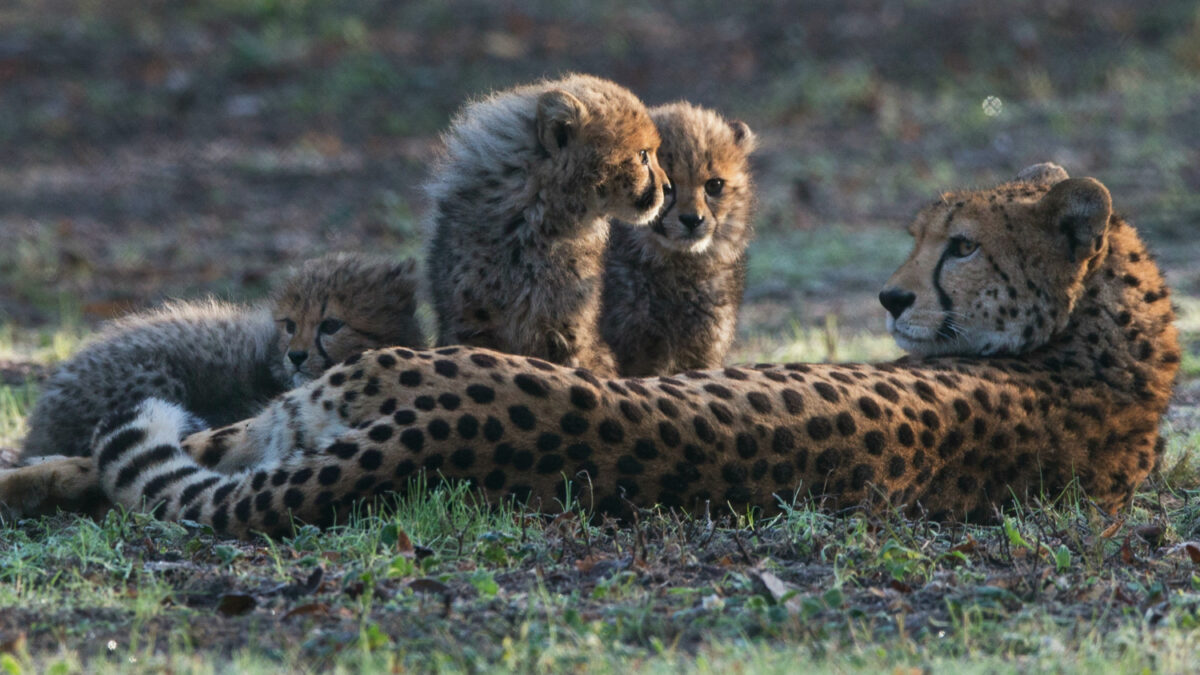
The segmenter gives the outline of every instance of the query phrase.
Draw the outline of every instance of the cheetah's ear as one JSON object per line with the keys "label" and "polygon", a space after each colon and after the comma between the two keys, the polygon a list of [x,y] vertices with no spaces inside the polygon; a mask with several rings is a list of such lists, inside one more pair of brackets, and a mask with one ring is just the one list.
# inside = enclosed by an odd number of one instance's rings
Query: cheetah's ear
{"label": "cheetah's ear", "polygon": [[1026,167],[1017,174],[1016,180],[1020,182],[1026,182],[1038,184],[1053,185],[1068,179],[1070,175],[1060,166],[1051,162],[1043,162]]}
{"label": "cheetah's ear", "polygon": [[1071,262],[1081,262],[1090,258],[1101,249],[1112,211],[1111,197],[1104,185],[1092,178],[1060,180],[1042,199],[1037,206],[1044,215],[1046,226],[1061,236]]}
{"label": "cheetah's ear", "polygon": [[537,110],[537,134],[540,142],[544,149],[553,156],[568,144],[587,120],[588,111],[580,100],[564,90],[555,89],[541,94],[538,99]]}
{"label": "cheetah's ear", "polygon": [[735,142],[740,149],[747,155],[753,152],[758,147],[757,137],[747,124],[740,120],[730,120],[728,123],[733,132]]}
{"label": "cheetah's ear", "polygon": [[404,259],[390,265],[386,278],[386,284],[389,289],[392,300],[400,311],[412,313],[416,308],[416,298],[418,291],[420,279],[415,259]]}

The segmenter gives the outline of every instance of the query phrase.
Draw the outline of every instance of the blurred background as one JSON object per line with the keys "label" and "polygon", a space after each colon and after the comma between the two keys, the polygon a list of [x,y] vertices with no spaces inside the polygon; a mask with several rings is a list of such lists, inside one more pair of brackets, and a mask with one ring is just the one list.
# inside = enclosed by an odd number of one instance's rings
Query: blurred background
{"label": "blurred background", "polygon": [[451,114],[466,100],[500,88],[573,70],[613,78],[652,104],[685,98],[747,121],[764,141],[754,161],[761,202],[736,360],[883,358],[894,354],[874,295],[910,246],[902,228],[915,209],[947,188],[990,185],[1034,162],[1049,160],[1107,183],[1118,206],[1142,229],[1168,269],[1190,338],[1189,372],[1197,372],[1195,302],[1200,284],[1200,10],[1194,0],[984,1],[869,0],[636,2],[611,0],[479,1],[287,0],[9,0],[0,6],[0,362],[11,381],[68,352],[97,321],[164,299],[213,293],[235,299],[259,297],[283,266],[332,249],[372,249],[408,256],[419,253],[425,171]]}

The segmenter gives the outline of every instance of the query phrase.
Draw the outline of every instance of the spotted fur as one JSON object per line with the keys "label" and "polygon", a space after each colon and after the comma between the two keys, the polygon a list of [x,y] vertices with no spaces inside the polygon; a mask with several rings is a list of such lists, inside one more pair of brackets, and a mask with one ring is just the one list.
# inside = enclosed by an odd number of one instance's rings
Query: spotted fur
{"label": "spotted fur", "polygon": [[743,122],[726,120],[716,113],[684,102],[655,107],[649,111],[664,142],[658,152],[674,189],[663,211],[647,229],[614,221],[606,261],[600,332],[617,359],[618,371],[622,376],[650,376],[721,366],[733,339],[745,283],[746,247],[752,235],[750,220],[753,192],[748,156],[755,148],[755,136]]}
{"label": "spotted fur", "polygon": [[600,284],[610,216],[638,224],[647,224],[662,205],[666,177],[655,156],[660,140],[643,104],[627,90],[611,82],[584,75],[572,75],[561,80],[545,81],[502,92],[467,106],[455,119],[445,137],[446,151],[428,187],[433,203],[427,264],[434,307],[438,317],[439,345],[467,344],[534,356],[564,364],[585,366],[602,373],[614,372],[612,356],[598,336]]}
{"label": "spotted fur", "polygon": [[348,254],[335,254],[308,261],[284,281],[271,303],[252,307],[213,300],[173,303],[111,322],[80,352],[57,368],[46,382],[29,419],[30,430],[23,444],[23,458],[51,455],[88,456],[94,428],[106,413],[152,396],[182,405],[210,425],[221,426],[255,414],[271,399],[297,384],[303,384],[333,365],[367,349],[393,345],[423,346],[425,340],[415,319],[415,272],[411,264]]}
{"label": "spotted fur", "polygon": [[[321,379],[283,396],[256,418],[179,440],[187,420],[175,406],[153,399],[101,428],[95,456],[106,493],[129,507],[149,507],[162,517],[195,519],[229,535],[287,532],[294,520],[325,525],[372,496],[402,492],[421,471],[433,479],[467,480],[491,501],[514,497],[544,511],[558,510],[567,485],[585,507],[625,515],[633,506],[777,508],[778,500],[808,494],[835,508],[879,500],[931,517],[985,520],[1012,497],[1057,493],[1074,480],[1099,507],[1112,511],[1124,505],[1155,463],[1159,426],[1181,356],[1164,280],[1133,229],[1120,217],[1102,213],[1099,247],[1079,235],[1094,225],[1074,220],[1104,186],[1088,179],[1054,184],[1016,183],[978,192],[953,193],[918,214],[914,252],[889,285],[921,296],[938,293],[933,270],[948,242],[935,234],[971,222],[984,255],[983,273],[957,275],[952,300],[967,301],[1004,282],[1043,290],[1031,296],[1045,322],[1060,298],[1074,298],[1059,329],[1007,356],[927,356],[883,364],[789,364],[688,372],[675,377],[599,379],[588,371],[480,349],[452,347],[431,352],[395,348],[367,353],[330,370]],[[1040,266],[1024,265],[1003,250],[1042,236],[1054,232]],[[1037,325],[1038,312],[1020,306],[1009,332]],[[993,336],[989,325],[964,320],[958,328],[984,342]],[[228,455],[254,464],[226,472]]]}

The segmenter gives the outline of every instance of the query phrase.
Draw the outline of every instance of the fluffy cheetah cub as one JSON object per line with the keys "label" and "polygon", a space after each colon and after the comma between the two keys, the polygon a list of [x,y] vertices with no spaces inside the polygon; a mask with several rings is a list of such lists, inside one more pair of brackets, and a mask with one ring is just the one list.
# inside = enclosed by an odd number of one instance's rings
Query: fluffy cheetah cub
{"label": "fluffy cheetah cub", "polygon": [[438,317],[439,345],[466,344],[537,357],[561,364],[586,367],[605,375],[615,374],[613,358],[598,336],[600,296],[609,217],[644,226],[662,206],[668,181],[656,158],[660,138],[643,104],[630,92],[612,82],[585,75],[571,75],[558,81],[543,81],[496,94],[465,106],[445,134],[445,153],[428,188],[432,199],[431,236],[427,259],[433,303]]}
{"label": "fluffy cheetah cub", "polygon": [[756,147],[755,136],[744,122],[729,121],[712,111],[681,102],[652,108],[650,112],[662,138],[659,154],[674,189],[665,209],[649,228],[633,227],[621,222],[613,222],[605,273],[600,333],[614,353],[621,376],[648,376],[720,367],[731,344],[745,284],[746,247],[752,235],[750,219],[753,203],[753,189],[748,156]]}
{"label": "fluffy cheetah cub", "polygon": [[364,350],[392,345],[423,346],[424,339],[415,315],[416,274],[411,261],[397,262],[349,254],[335,254],[308,261],[283,283],[271,303],[249,307],[215,300],[170,303],[158,309],[125,317],[107,325],[92,343],[57,369],[46,383],[29,420],[30,430],[24,442],[23,459],[51,455],[88,456],[94,428],[104,415],[152,396],[178,403],[210,425],[220,426],[255,414],[270,399],[323,373],[326,369]]}

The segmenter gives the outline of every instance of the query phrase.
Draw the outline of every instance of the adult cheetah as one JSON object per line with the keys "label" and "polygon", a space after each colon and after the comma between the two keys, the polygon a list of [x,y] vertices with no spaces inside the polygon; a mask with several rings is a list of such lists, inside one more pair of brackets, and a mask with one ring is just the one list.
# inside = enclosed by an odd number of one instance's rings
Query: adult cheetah
{"label": "adult cheetah", "polygon": [[[1112,212],[1109,192],[1093,178],[1046,182],[1016,181],[987,190],[946,193],[913,220],[914,250],[881,294],[895,333],[916,354],[899,362],[876,365],[764,365],[641,379],[598,379],[588,371],[480,349],[454,347],[430,352],[396,349],[368,352],[287,395],[256,418],[179,440],[184,411],[153,399],[100,428],[95,454],[104,489],[126,507],[148,507],[163,518],[188,518],[232,535],[286,532],[294,519],[324,525],[368,497],[404,490],[418,471],[468,481],[492,501],[514,496],[539,509],[556,510],[568,482],[583,504],[598,511],[626,514],[631,506],[693,507],[703,502],[773,509],[799,492],[825,497],[833,508],[883,498],[899,507],[936,518],[989,519],[996,505],[1031,494],[1054,494],[1074,480],[1102,508],[1112,511],[1127,503],[1156,461],[1158,429],[1181,357],[1165,282],[1133,228]],[[249,457],[256,465],[230,474],[220,470]]]}
{"label": "adult cheetah", "polygon": [[604,250],[611,216],[635,224],[647,224],[662,206],[668,182],[655,154],[661,140],[644,106],[632,93],[614,83],[587,75],[573,75],[502,92],[467,106],[454,121],[445,137],[446,151],[430,182],[432,232],[427,257],[430,290],[438,319],[439,345],[465,344],[538,357],[558,363],[587,367],[598,373],[616,374],[612,355],[600,339],[598,322]]}

